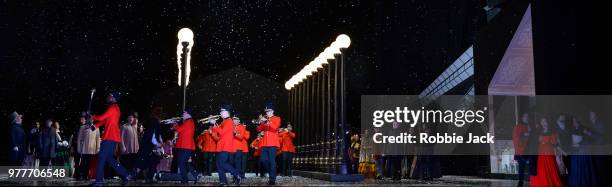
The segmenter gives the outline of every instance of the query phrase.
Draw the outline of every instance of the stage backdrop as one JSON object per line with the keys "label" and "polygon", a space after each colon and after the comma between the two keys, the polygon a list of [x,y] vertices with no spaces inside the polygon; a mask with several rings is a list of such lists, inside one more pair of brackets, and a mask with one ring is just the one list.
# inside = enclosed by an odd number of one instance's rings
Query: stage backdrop
{"label": "stage backdrop", "polygon": [[[194,118],[199,119],[207,117],[209,115],[218,115],[221,104],[228,103],[232,105],[234,111],[239,113],[243,123],[249,122],[257,117],[257,115],[262,114],[267,102],[272,102],[275,107],[275,114],[281,116],[283,126],[286,124],[285,117],[287,105],[287,92],[281,83],[239,67],[236,67],[197,79],[191,80],[187,90],[187,106],[192,108],[194,112]],[[158,94],[154,101],[162,106],[168,117],[173,117],[178,115],[182,102],[182,88],[178,86]]]}

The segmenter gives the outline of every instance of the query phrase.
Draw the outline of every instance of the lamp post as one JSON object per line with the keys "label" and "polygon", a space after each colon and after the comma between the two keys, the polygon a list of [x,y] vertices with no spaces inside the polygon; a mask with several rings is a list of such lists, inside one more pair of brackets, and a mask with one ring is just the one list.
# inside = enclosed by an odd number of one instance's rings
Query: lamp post
{"label": "lamp post", "polygon": [[335,107],[332,102],[333,102],[332,93],[333,93],[332,82],[333,77],[332,74],[335,70],[333,67],[334,59],[327,59],[329,66],[328,64],[328,68],[327,77],[328,75],[327,84],[327,89],[328,87],[327,96],[327,113],[328,115],[326,131],[327,135],[327,159],[328,163],[327,164],[327,168],[328,172],[332,172],[333,167],[331,164],[333,160],[334,155],[332,151],[333,151],[334,146],[333,142],[335,134],[333,130],[335,125],[334,122],[334,115],[332,114],[333,110],[332,107]]}
{"label": "lamp post", "polygon": [[[350,39],[346,34],[342,34],[337,37],[335,41],[299,72],[285,83],[285,88],[291,92],[295,89],[297,96],[297,101],[292,101],[289,103],[298,106],[293,108],[296,114],[293,118],[297,121],[296,126],[300,130],[298,150],[298,163],[302,164],[300,169],[304,168],[307,170],[321,170],[339,174],[341,179],[336,178],[335,180],[352,181],[363,180],[363,176],[359,175],[348,175],[348,167],[349,163],[347,139],[347,134],[348,125],[346,119],[346,81],[344,53],[351,43]],[[315,127],[317,124],[321,125],[320,130]]]}
{"label": "lamp post", "polygon": [[331,122],[331,112],[330,108],[331,104],[331,63],[333,63],[334,56],[335,51],[332,47],[327,47],[321,55],[318,62],[322,65],[322,78],[323,76],[322,84],[321,82],[323,90],[321,94],[323,98],[321,111],[322,109],[324,116],[321,121],[323,125],[322,132],[325,136],[323,139],[323,152],[322,157],[324,158],[323,165],[324,165],[323,170],[326,172],[331,172],[329,164],[330,164],[330,152],[332,148],[331,145],[332,134],[330,130],[332,125]]}
{"label": "lamp post", "polygon": [[323,103],[322,104],[323,98],[323,78],[324,72],[323,65],[320,60],[320,57],[314,60],[317,61],[317,94],[316,112],[317,116],[316,121],[318,127],[316,130],[319,135],[317,139],[317,156],[318,170],[323,172],[324,164],[323,166],[324,150],[324,140],[325,134],[323,133],[324,125],[323,120],[324,116]]}
{"label": "lamp post", "polygon": [[344,56],[343,54],[350,45],[351,41],[349,37],[344,34],[340,34],[337,38],[335,42],[335,47],[332,43],[333,48],[339,49],[340,53],[339,54],[340,58],[336,58],[339,66],[339,83],[340,87],[339,89],[340,111],[339,118],[340,116],[339,124],[338,124],[341,131],[338,135],[340,143],[340,149],[342,158],[339,172],[344,175],[348,173],[349,158],[348,154],[347,143],[347,130],[348,128],[346,122],[346,89],[345,85],[346,81]]}
{"label": "lamp post", "polygon": [[325,134],[319,129],[323,129],[323,123],[320,122],[323,117],[321,107],[321,102],[322,96],[321,91],[324,85],[321,83],[323,71],[323,66],[319,59],[322,57],[318,56],[320,57],[315,58],[314,68],[316,69],[314,78],[316,86],[314,92],[315,98],[314,109],[313,111],[315,115],[314,125],[315,123],[317,128],[313,128],[313,132],[317,135],[315,141],[316,145],[315,147],[316,163],[318,171],[322,171],[323,167],[323,137]]}
{"label": "lamp post", "polygon": [[191,69],[190,65],[191,49],[194,43],[193,38],[193,32],[188,28],[183,28],[179,30],[178,35],[177,55],[178,75],[178,85],[183,87],[183,97],[182,108],[181,112],[185,111],[186,101],[186,90],[189,83],[189,78]]}

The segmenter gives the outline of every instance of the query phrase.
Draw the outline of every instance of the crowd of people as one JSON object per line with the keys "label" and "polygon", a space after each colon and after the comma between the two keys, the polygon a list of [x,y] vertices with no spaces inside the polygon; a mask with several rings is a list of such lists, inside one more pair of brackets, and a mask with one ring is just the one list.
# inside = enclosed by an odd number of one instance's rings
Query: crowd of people
{"label": "crowd of people", "polygon": [[[588,125],[584,125],[578,118],[568,114],[560,114],[553,116],[540,116],[536,122],[530,118],[529,113],[523,113],[518,124],[513,127],[512,136],[512,141],[515,153],[514,158],[518,166],[518,186],[523,186],[525,179],[525,170],[529,175],[529,186],[600,186],[603,180],[601,177],[605,170],[605,151],[597,147],[605,144],[605,126],[596,113],[592,111],[588,113]],[[362,137],[371,137],[367,129],[361,134],[352,134],[349,152],[353,169],[369,178],[399,180],[403,178],[427,180],[441,177],[439,156],[431,154],[433,146],[429,145],[418,145],[414,147],[414,155],[390,155],[376,154],[375,147],[371,139]],[[554,124],[550,119],[555,118]]]}
{"label": "crowd of people", "polygon": [[[258,127],[249,129],[241,120],[239,114],[234,113],[230,105],[222,105],[218,116],[210,116],[204,120],[194,120],[190,109],[184,110],[181,117],[163,120],[162,107],[153,107],[144,123],[140,123],[138,113],[129,113],[123,125],[119,125],[120,118],[119,95],[111,92],[106,99],[108,109],[100,115],[92,115],[89,111],[83,112],[78,121],[81,126],[73,132],[63,131],[57,121],[48,118],[42,127],[37,123],[27,130],[22,126],[23,116],[15,112],[9,114],[10,122],[9,158],[12,166],[49,167],[64,167],[77,180],[95,179],[93,185],[100,186],[104,184],[105,177],[118,176],[124,184],[131,180],[142,178],[146,184],[156,183],[163,173],[175,174],[182,183],[187,183],[191,174],[196,183],[203,176],[210,176],[217,170],[220,185],[228,185],[226,173],[233,175],[233,184],[239,185],[246,175],[249,152],[253,155],[256,175],[260,177],[268,177],[268,183],[274,186],[278,169],[281,175],[292,176],[292,162],[295,149],[293,142],[295,135],[290,124],[281,129],[281,118],[274,115],[274,107],[268,103],[264,110],[265,114],[253,121]],[[518,170],[518,185],[522,187],[526,169],[529,176],[530,186],[599,186],[603,161],[592,145],[604,145],[605,127],[595,112],[589,112],[589,125],[583,125],[579,118],[566,114],[556,115],[554,124],[549,116],[542,116],[533,121],[528,113],[523,113],[518,124],[513,127],[512,138]],[[441,177],[440,161],[437,155],[432,155],[433,145],[415,145],[415,155],[374,155],[373,141],[369,137],[368,129],[361,134],[356,133],[350,136],[349,155],[352,170],[369,178],[398,180],[405,178],[429,180]],[[252,130],[257,132],[255,137],[251,137]],[[171,125],[171,130],[165,129],[165,125]],[[424,133],[428,129],[419,129]]]}
{"label": "crowd of people", "polygon": [[67,167],[69,166],[70,156],[71,146],[68,142],[72,140],[73,136],[60,129],[60,123],[51,119],[46,120],[43,127],[40,126],[40,123],[36,123],[28,132],[21,126],[22,116],[16,112],[12,112],[9,116],[11,123],[9,145],[9,164],[16,166],[24,165],[29,166],[35,165],[46,166]]}
{"label": "crowd of people", "polygon": [[[84,180],[95,179],[94,186],[103,186],[105,178],[119,177],[124,185],[131,180],[143,179],[147,185],[166,178],[175,179],[187,184],[191,178],[197,183],[201,176],[211,176],[215,170],[219,173],[219,185],[228,185],[226,173],[231,173],[234,185],[239,185],[246,176],[249,151],[253,154],[256,167],[255,172],[259,177],[268,178],[268,184],[275,185],[277,168],[281,175],[292,176],[291,165],[295,148],[293,144],[294,133],[290,124],[281,128],[281,118],[274,115],[274,106],[268,103],[264,110],[265,114],[253,121],[258,126],[252,130],[242,123],[238,114],[233,112],[231,105],[222,105],[218,116],[209,116],[206,121],[192,119],[193,112],[187,107],[180,117],[163,121],[164,115],[161,107],[153,107],[143,124],[139,122],[138,113],[128,113],[124,125],[119,125],[121,114],[119,103],[120,94],[112,92],[105,98],[108,106],[105,112],[99,115],[92,115],[90,111],[83,112],[79,119],[80,127],[71,133],[60,130],[59,122],[50,119],[46,120],[44,126],[40,127],[38,123],[27,131],[22,124],[23,116],[14,111],[10,116],[10,164],[14,166],[37,167],[64,167],[75,180]],[[251,131],[256,131],[258,136],[251,138]],[[281,162],[277,166],[277,159]]]}
{"label": "crowd of people", "polygon": [[[421,144],[414,147],[414,155],[386,155],[375,150],[374,141],[370,138],[360,138],[363,137],[371,137],[371,133],[367,129],[361,134],[355,134],[351,136],[351,144],[349,150],[349,154],[352,165],[352,169],[368,178],[377,179],[385,179],[396,180],[407,179],[430,180],[442,177],[442,173],[440,163],[440,159],[438,155],[433,155],[433,145],[425,145]],[[394,124],[394,128],[397,128],[397,124]],[[380,130],[375,128],[375,131]]]}
{"label": "crowd of people", "polygon": [[590,126],[586,126],[576,117],[566,114],[558,114],[553,124],[548,116],[539,117],[535,123],[531,122],[529,113],[523,113],[521,117],[521,122],[515,125],[513,129],[512,138],[515,150],[515,159],[518,163],[518,172],[519,186],[523,185],[525,170],[527,170],[530,178],[529,181],[530,186],[599,186],[600,177],[604,170],[603,166],[605,161],[596,147],[604,144],[605,128],[603,124],[595,112],[592,111],[588,113]]}

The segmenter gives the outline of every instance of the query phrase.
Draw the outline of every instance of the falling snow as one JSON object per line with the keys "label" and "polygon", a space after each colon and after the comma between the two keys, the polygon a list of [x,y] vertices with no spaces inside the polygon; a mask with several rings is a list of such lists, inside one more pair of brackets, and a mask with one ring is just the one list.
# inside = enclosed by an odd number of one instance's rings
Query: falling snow
{"label": "falling snow", "polygon": [[[451,10],[456,9],[453,3],[438,3],[426,1],[325,1],[315,1],[265,0],[243,1],[212,0],[208,1],[198,1],[154,3],[127,1],[119,3],[77,1],[70,3],[14,1],[0,10],[0,17],[10,17],[11,21],[0,26],[13,34],[2,45],[16,46],[3,49],[2,81],[9,83],[2,91],[2,103],[11,103],[0,112],[5,113],[13,109],[24,111],[34,119],[49,116],[65,118],[76,115],[86,108],[89,90],[94,87],[102,91],[119,90],[127,94],[122,105],[128,110],[144,111],[151,100],[164,91],[176,88],[176,59],[177,31],[183,27],[190,27],[195,33],[192,55],[192,80],[200,79],[238,66],[252,72],[263,76],[281,85],[310,61],[340,33],[351,35],[354,45],[349,49],[347,59],[352,65],[348,66],[349,100],[354,100],[361,94],[374,94],[383,92],[413,94],[419,91],[462,51],[462,47],[471,43],[464,30],[476,26],[470,25],[455,27],[478,19],[473,17],[455,18]],[[98,96],[95,101],[94,110],[103,110],[102,97]],[[232,82],[218,82],[214,86],[227,85]],[[265,85],[253,85],[261,89]],[[242,99],[239,103],[249,102]],[[426,70],[417,72],[413,69]]]}

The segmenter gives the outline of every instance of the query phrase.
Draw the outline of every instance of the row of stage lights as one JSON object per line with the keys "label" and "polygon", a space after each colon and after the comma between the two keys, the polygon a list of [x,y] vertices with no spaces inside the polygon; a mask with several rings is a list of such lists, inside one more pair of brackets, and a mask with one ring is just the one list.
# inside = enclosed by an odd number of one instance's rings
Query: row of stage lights
{"label": "row of stage lights", "polygon": [[318,71],[318,69],[322,68],[323,64],[328,64],[328,60],[332,60],[336,58],[336,54],[341,54],[341,50],[349,47],[351,43],[350,37],[345,34],[340,34],[333,43],[322,52],[313,60],[300,71],[289,79],[284,85],[287,90],[291,90],[294,86],[302,82],[309,76]]}

